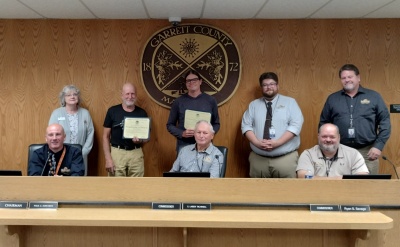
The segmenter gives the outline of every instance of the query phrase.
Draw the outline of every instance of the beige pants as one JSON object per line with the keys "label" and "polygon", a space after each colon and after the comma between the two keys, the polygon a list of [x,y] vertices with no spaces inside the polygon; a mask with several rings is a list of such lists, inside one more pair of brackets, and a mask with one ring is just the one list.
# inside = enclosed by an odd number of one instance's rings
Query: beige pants
{"label": "beige pants", "polygon": [[255,178],[296,178],[296,170],[298,158],[298,152],[294,151],[286,155],[275,158],[264,157],[257,154],[251,151],[249,158],[250,166],[250,177]]}
{"label": "beige pants", "polygon": [[144,160],[142,148],[127,151],[127,150],[115,148],[116,147],[111,147],[111,156],[115,166],[115,174],[109,173],[109,176],[124,177],[144,177]]}
{"label": "beige pants", "polygon": [[373,146],[371,146],[373,145],[358,149],[357,149],[361,154],[364,158],[366,164],[370,174],[379,174],[379,159],[373,160],[374,161],[369,160],[367,155],[369,151]]}

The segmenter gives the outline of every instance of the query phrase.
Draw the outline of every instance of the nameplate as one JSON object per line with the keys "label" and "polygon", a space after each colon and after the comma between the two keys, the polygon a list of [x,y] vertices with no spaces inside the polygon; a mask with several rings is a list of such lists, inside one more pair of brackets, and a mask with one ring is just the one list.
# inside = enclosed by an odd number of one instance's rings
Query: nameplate
{"label": "nameplate", "polygon": [[46,201],[31,201],[33,202],[29,202],[29,209],[57,209],[58,207],[58,202]]}
{"label": "nameplate", "polygon": [[180,210],[181,208],[181,203],[152,203],[152,209],[156,209],[173,210]]}
{"label": "nameplate", "polygon": [[370,212],[370,206],[366,205],[341,205],[341,211],[344,212]]}
{"label": "nameplate", "polygon": [[400,104],[390,104],[390,113],[400,113]]}
{"label": "nameplate", "polygon": [[211,203],[183,203],[182,208],[182,209],[191,210],[211,210]]}
{"label": "nameplate", "polygon": [[0,208],[5,209],[26,209],[28,205],[28,202],[5,201],[0,201]]}
{"label": "nameplate", "polygon": [[329,205],[315,204],[311,204],[310,207],[310,211],[318,211],[318,212],[322,211],[327,212],[325,211],[332,212],[336,212],[340,211],[340,206],[338,205]]}

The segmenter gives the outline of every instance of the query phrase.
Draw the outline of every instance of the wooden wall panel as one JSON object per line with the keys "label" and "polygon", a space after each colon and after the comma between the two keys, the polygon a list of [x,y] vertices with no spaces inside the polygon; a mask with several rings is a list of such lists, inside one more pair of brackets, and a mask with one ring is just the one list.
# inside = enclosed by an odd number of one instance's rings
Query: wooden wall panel
{"label": "wooden wall panel", "polygon": [[[22,169],[25,173],[27,161],[27,148],[30,143],[43,142],[45,129],[52,110],[59,106],[57,95],[65,84],[74,84],[82,90],[82,105],[90,111],[95,125],[95,144],[89,158],[89,176],[105,176],[103,152],[101,148],[102,126],[107,109],[112,105],[121,103],[119,95],[122,84],[127,81],[135,83],[138,90],[138,105],[144,108],[153,119],[151,141],[144,146],[146,171],[145,176],[161,176],[162,172],[170,169],[175,157],[175,140],[167,131],[165,126],[169,111],[152,101],[145,91],[140,78],[140,60],[143,48],[151,35],[170,23],[166,20],[0,20],[0,169]],[[227,32],[235,41],[240,51],[242,60],[242,74],[239,88],[231,99],[219,108],[221,120],[221,129],[214,139],[216,144],[228,146],[229,150],[227,177],[247,177],[249,145],[246,139],[242,137],[240,129],[241,117],[250,102],[261,95],[258,86],[258,76],[267,70],[277,72],[280,79],[280,93],[296,98],[302,110],[305,120],[301,134],[300,152],[316,143],[319,114],[328,95],[341,88],[337,70],[345,63],[355,63],[361,71],[362,85],[379,91],[388,105],[400,103],[399,69],[400,65],[400,19],[347,20],[192,20],[187,22],[212,25]],[[391,114],[392,135],[383,153],[400,165],[398,115]],[[381,172],[392,173],[392,167],[382,159]]]}

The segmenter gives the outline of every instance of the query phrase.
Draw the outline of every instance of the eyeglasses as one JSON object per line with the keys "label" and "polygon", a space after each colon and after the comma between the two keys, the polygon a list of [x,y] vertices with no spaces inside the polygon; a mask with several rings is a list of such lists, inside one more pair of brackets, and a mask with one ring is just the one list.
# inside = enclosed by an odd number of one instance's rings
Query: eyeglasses
{"label": "eyeglasses", "polygon": [[200,79],[198,78],[193,78],[191,79],[186,79],[186,83],[193,83],[198,81]]}
{"label": "eyeglasses", "polygon": [[71,96],[76,97],[79,95],[76,93],[72,93],[74,94],[66,94],[65,97],[73,97]]}
{"label": "eyeglasses", "polygon": [[276,83],[272,83],[268,84],[262,84],[262,87],[274,87],[278,84]]}

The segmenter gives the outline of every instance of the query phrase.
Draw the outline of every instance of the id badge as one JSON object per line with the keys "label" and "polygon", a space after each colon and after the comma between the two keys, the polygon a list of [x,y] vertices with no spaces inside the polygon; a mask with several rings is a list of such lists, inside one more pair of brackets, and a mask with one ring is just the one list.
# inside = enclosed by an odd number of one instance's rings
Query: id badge
{"label": "id badge", "polygon": [[355,131],[354,127],[352,127],[348,129],[348,138],[355,138]]}
{"label": "id badge", "polygon": [[271,139],[274,138],[275,138],[275,129],[272,127],[270,127],[269,130],[269,135]]}

